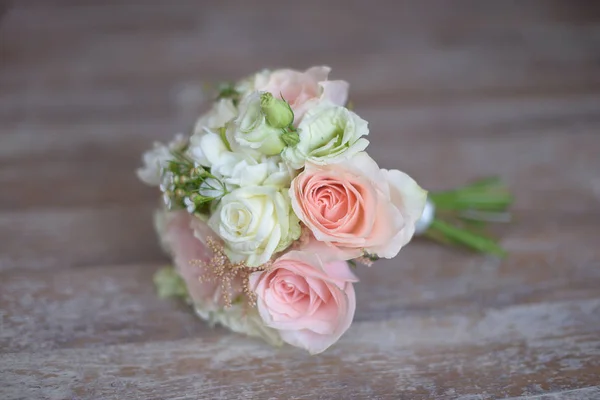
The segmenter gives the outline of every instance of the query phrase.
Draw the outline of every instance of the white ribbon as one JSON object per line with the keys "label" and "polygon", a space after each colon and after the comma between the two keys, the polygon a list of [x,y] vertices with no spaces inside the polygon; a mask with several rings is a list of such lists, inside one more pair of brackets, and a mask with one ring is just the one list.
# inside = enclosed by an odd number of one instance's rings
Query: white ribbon
{"label": "white ribbon", "polygon": [[427,200],[422,214],[420,218],[416,223],[415,228],[415,234],[420,235],[426,232],[429,228],[434,220],[435,214],[435,205],[429,200]]}

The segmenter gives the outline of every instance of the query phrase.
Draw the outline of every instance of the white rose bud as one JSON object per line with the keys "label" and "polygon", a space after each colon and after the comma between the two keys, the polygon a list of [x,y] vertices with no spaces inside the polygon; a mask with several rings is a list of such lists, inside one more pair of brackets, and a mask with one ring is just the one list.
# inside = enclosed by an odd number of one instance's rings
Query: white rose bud
{"label": "white rose bud", "polygon": [[261,106],[261,94],[255,91],[243,99],[240,105],[240,109],[239,114],[232,124],[228,124],[228,137],[232,136],[237,143],[242,146],[257,150],[261,153],[267,155],[274,155],[279,154],[285,145],[281,139],[282,129],[269,126],[264,112]]}
{"label": "white rose bud", "polygon": [[367,122],[351,111],[343,107],[334,105],[330,103],[322,103],[309,110],[305,115],[298,127],[299,141],[295,146],[287,147],[281,155],[293,168],[300,169],[307,162],[319,165],[338,163],[365,149],[369,142],[364,138],[369,132]]}
{"label": "white rose bud", "polygon": [[269,260],[274,253],[284,250],[295,240],[300,236],[300,227],[298,219],[291,209],[291,203],[287,192],[283,192],[272,186],[249,186],[237,189],[223,197],[217,209],[209,219],[208,224],[226,243],[229,257],[234,261],[245,261],[248,266],[260,266]]}

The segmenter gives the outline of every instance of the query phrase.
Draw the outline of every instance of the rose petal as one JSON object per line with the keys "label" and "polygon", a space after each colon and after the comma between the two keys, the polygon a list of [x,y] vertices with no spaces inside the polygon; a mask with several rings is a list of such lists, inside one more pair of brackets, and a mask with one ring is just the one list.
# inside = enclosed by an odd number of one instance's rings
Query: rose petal
{"label": "rose petal", "polygon": [[339,80],[334,81],[324,81],[319,83],[322,89],[322,93],[321,98],[329,101],[334,104],[342,106],[346,105],[348,98],[349,87],[349,83],[345,81]]}

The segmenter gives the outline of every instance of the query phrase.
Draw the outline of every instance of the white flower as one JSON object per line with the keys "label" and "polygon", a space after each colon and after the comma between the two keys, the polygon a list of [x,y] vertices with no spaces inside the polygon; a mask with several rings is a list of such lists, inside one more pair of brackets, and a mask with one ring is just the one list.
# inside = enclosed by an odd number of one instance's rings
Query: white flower
{"label": "white flower", "polygon": [[283,151],[282,156],[293,168],[301,169],[307,161],[319,165],[338,163],[365,149],[369,143],[367,139],[361,137],[369,134],[367,122],[354,113],[343,107],[334,105],[330,103],[321,103],[308,111],[299,125],[298,130],[300,142],[295,146],[288,147]]}
{"label": "white flower", "polygon": [[196,204],[188,197],[184,198],[184,203],[186,207],[187,212],[191,214],[195,212],[196,208]]}
{"label": "white flower", "polygon": [[208,112],[200,117],[197,121],[194,130],[194,134],[202,134],[206,130],[216,130],[219,128],[223,127],[237,116],[238,111],[231,99],[226,98],[218,100]]}
{"label": "white flower", "polygon": [[210,167],[224,163],[223,157],[234,157],[227,147],[220,135],[211,131],[208,131],[198,132],[191,136],[188,151],[189,156],[198,164],[205,167]]}
{"label": "white flower", "polygon": [[200,195],[209,198],[216,199],[220,198],[226,194],[226,189],[224,185],[220,180],[213,178],[208,177],[200,184],[199,193]]}
{"label": "white flower", "polygon": [[230,176],[231,172],[235,165],[244,160],[248,160],[248,162],[253,163],[255,159],[261,157],[260,153],[254,154],[249,152],[239,151],[231,151],[220,135],[211,131],[207,131],[200,135],[196,134],[192,136],[188,150],[188,155],[198,164],[204,167],[210,168],[212,174],[219,178]]}
{"label": "white flower", "polygon": [[207,131],[200,135],[196,135],[192,136],[188,153],[191,158],[200,165],[211,169],[211,174],[220,179],[227,178],[232,176],[237,165],[253,165],[257,164],[256,157],[261,158],[261,154],[253,154],[241,151],[230,151],[220,135],[211,131]]}
{"label": "white flower", "polygon": [[247,186],[269,185],[281,188],[288,187],[293,177],[293,171],[282,160],[280,156],[265,156],[258,153],[253,153],[245,151],[230,151],[219,134],[208,131],[201,135],[194,135],[191,140],[190,146],[188,150],[189,156],[205,167],[211,168],[211,174],[225,184],[227,190],[230,191],[238,187]]}
{"label": "white flower", "polygon": [[163,201],[168,210],[169,209],[172,207],[172,202],[171,197],[168,193],[164,193],[163,196]]}
{"label": "white flower", "polygon": [[217,209],[209,219],[208,224],[226,243],[229,257],[234,261],[244,261],[250,266],[258,266],[269,260],[273,254],[286,248],[300,236],[300,227],[298,219],[291,209],[291,203],[288,194],[270,186],[249,186],[237,189],[222,198]]}
{"label": "white flower", "polygon": [[269,125],[261,106],[261,94],[258,92],[253,92],[242,100],[237,118],[227,126],[227,137],[232,139],[241,146],[256,150],[261,153],[267,155],[274,155],[279,154],[285,145],[281,139],[282,130]]}
{"label": "white flower", "polygon": [[247,95],[256,90],[256,82],[261,82],[267,80],[271,74],[271,70],[265,69],[259,72],[252,75],[246,77],[237,82],[235,88],[238,93],[243,97]]}
{"label": "white flower", "polygon": [[153,186],[159,186],[161,183],[161,175],[162,169],[169,160],[173,158],[172,152],[180,150],[184,147],[187,141],[184,135],[178,133],[173,140],[167,145],[158,142],[154,142],[153,149],[146,152],[143,156],[143,162],[144,166],[136,171],[138,178],[147,184]]}
{"label": "white flower", "polygon": [[174,174],[169,171],[165,171],[167,172],[163,172],[162,176],[160,179],[160,183],[159,187],[162,193],[163,192],[170,191],[174,190],[175,187],[174,182]]}
{"label": "white flower", "polygon": [[279,188],[289,188],[293,177],[293,171],[283,162],[279,156],[265,157],[261,162],[247,158],[240,161],[231,168],[224,181],[230,188],[249,186],[273,186]]}

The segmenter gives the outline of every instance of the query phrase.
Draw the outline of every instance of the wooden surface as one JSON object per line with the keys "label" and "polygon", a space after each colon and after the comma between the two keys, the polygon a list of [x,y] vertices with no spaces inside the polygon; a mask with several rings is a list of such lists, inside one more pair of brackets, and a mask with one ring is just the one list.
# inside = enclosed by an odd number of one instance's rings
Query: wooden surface
{"label": "wooden surface", "polygon": [[[41,0],[0,2],[0,399],[429,399],[600,399],[600,132],[600,7],[594,1],[326,2],[311,0],[293,3],[271,0],[259,2],[87,2]],[[358,272],[356,322],[338,344],[320,356],[310,356],[292,348],[274,349],[254,340],[205,326],[181,303],[157,299],[150,280],[154,271],[168,261],[161,253],[151,225],[151,212],[158,194],[137,181],[134,172],[143,151],[154,141],[188,129],[207,103],[201,92],[202,82],[236,78],[263,67],[288,66],[302,68],[315,64],[331,64],[335,78],[348,79],[357,112],[371,122],[372,154],[383,166],[404,169],[430,189],[444,189],[484,175],[500,173],[516,194],[515,223],[498,231],[511,256],[502,262],[416,240],[395,259]]]}

